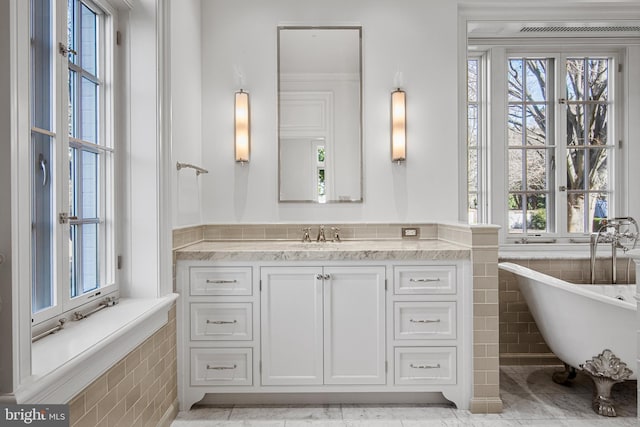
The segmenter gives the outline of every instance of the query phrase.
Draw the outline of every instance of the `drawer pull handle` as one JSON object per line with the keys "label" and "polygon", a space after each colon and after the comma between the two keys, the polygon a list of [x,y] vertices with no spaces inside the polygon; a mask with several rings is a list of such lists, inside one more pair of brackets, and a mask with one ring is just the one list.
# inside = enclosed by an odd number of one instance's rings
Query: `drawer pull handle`
{"label": "drawer pull handle", "polygon": [[441,319],[410,319],[409,321],[412,323],[440,323],[441,321]]}
{"label": "drawer pull handle", "polygon": [[441,367],[440,364],[432,365],[418,365],[410,364],[410,367],[416,369],[438,369]]}
{"label": "drawer pull handle", "polygon": [[214,324],[218,325],[227,324],[236,324],[237,322],[238,321],[234,319],[233,321],[223,321],[219,320],[215,321],[207,319],[206,322],[208,324]]}
{"label": "drawer pull handle", "polygon": [[221,279],[215,280],[207,279],[206,282],[208,284],[224,284],[237,283],[237,280],[233,279],[234,280],[219,280]]}
{"label": "drawer pull handle", "polygon": [[438,282],[442,280],[439,278],[410,278],[409,281],[412,282],[422,282],[420,283],[429,282]]}
{"label": "drawer pull handle", "polygon": [[235,364],[232,366],[216,366],[206,365],[206,369],[209,370],[232,370],[236,369],[237,365]]}

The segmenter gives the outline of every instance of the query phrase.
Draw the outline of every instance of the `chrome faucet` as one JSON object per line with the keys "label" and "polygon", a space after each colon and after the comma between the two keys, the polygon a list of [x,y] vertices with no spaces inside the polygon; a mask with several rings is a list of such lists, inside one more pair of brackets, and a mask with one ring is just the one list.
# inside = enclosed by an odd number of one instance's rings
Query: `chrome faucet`
{"label": "chrome faucet", "polygon": [[326,241],[324,225],[320,225],[319,227],[318,234],[316,241],[319,242],[324,242]]}
{"label": "chrome faucet", "polygon": [[302,229],[303,233],[302,242],[311,242],[310,233],[311,227],[306,227]]}
{"label": "chrome faucet", "polygon": [[341,240],[340,236],[339,235],[340,228],[336,227],[331,227],[333,237],[333,241],[336,242],[340,242]]}

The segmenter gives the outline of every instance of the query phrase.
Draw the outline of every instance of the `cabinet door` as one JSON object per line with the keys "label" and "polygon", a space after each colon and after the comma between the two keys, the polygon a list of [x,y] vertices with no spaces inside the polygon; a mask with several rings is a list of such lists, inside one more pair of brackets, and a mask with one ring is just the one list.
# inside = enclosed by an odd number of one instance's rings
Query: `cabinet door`
{"label": "cabinet door", "polygon": [[263,267],[261,271],[262,290],[261,295],[262,377],[262,385],[322,384],[323,357],[322,346],[322,290],[323,286],[322,269],[318,267]]}
{"label": "cabinet door", "polygon": [[324,368],[324,384],[385,384],[385,267],[324,267],[324,349],[325,353]]}

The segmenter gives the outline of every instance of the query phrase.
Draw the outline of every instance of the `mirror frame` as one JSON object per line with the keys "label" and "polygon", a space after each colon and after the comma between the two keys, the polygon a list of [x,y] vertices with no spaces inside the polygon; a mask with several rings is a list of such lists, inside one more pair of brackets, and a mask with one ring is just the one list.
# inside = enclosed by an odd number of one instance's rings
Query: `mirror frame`
{"label": "mirror frame", "polygon": [[[277,71],[276,75],[277,81],[277,132],[278,154],[278,203],[309,203],[323,205],[337,203],[363,203],[364,199],[364,165],[363,158],[364,154],[363,133],[363,64],[362,41],[362,26],[315,26],[293,25],[277,26]],[[281,117],[281,103],[280,99],[281,87],[280,69],[281,49],[280,37],[283,30],[315,30],[358,30],[359,91],[359,118],[358,122],[359,130],[359,138],[358,145],[360,155],[359,170],[359,185],[360,195],[359,199],[349,200],[342,200],[334,199],[321,203],[315,200],[297,200],[289,199],[283,200],[281,194],[282,177],[281,176],[281,150],[282,150],[280,125]]]}

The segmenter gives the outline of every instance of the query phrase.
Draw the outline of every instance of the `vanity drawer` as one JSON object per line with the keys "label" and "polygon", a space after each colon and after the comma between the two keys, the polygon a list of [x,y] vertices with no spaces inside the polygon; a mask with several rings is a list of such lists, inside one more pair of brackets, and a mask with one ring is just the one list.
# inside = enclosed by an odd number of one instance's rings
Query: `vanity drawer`
{"label": "vanity drawer", "polygon": [[191,317],[191,340],[253,340],[252,327],[252,303],[192,303],[190,307]]}
{"label": "vanity drawer", "polygon": [[394,302],[394,336],[396,340],[450,339],[456,339],[456,302]]}
{"label": "vanity drawer", "polygon": [[217,348],[213,349],[195,348],[191,350],[191,386],[206,385],[241,386],[252,385],[252,348]]}
{"label": "vanity drawer", "polygon": [[395,367],[394,382],[398,385],[450,384],[456,384],[456,347],[401,347],[395,349]]}
{"label": "vanity drawer", "polygon": [[394,267],[394,293],[400,295],[427,294],[455,294],[457,290],[456,287],[456,266],[450,265],[446,266],[398,266]]}
{"label": "vanity drawer", "polygon": [[252,271],[250,267],[190,267],[190,294],[196,296],[248,296],[252,295]]}

